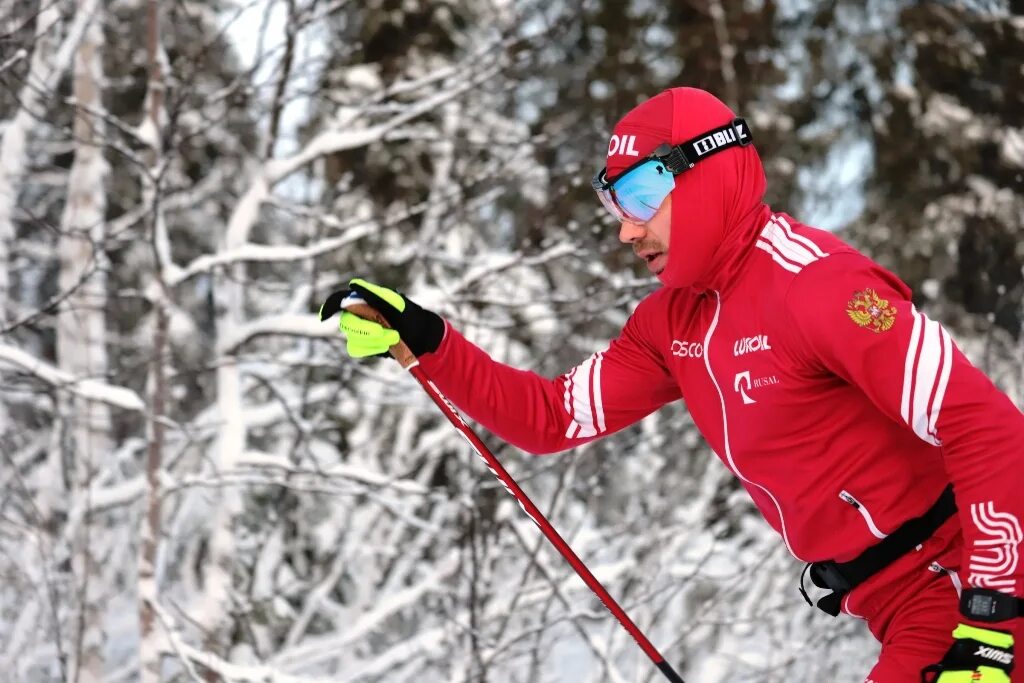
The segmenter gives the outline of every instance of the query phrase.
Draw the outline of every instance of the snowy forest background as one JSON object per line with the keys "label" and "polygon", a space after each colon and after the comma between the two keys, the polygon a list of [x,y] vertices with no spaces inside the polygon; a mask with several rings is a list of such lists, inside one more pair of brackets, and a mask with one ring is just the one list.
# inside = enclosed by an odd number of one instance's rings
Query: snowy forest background
{"label": "snowy forest background", "polygon": [[[528,682],[661,680],[658,673],[408,377],[392,361],[350,362],[334,323],[319,323],[314,315],[325,295],[357,274],[397,287],[443,315],[499,359],[553,376],[603,346],[655,282],[638,271],[588,187],[614,121],[639,100],[673,84],[708,87],[749,119],[769,175],[770,204],[843,235],[911,283],[921,306],[949,327],[963,347],[1019,404],[1022,398],[1024,95],[1024,2],[853,0],[0,0],[0,681]],[[796,591],[798,568],[677,405],[616,436],[567,454],[535,459],[485,436],[496,454],[660,650],[690,682],[861,681],[878,649],[862,623],[808,609]]]}

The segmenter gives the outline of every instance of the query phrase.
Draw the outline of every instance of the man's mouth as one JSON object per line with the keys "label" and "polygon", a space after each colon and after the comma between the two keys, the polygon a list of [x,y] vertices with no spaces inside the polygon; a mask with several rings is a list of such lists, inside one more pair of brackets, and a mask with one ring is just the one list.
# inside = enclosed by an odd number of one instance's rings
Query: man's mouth
{"label": "man's mouth", "polygon": [[659,274],[665,267],[667,260],[667,254],[664,252],[657,251],[638,254],[645,262],[650,273]]}

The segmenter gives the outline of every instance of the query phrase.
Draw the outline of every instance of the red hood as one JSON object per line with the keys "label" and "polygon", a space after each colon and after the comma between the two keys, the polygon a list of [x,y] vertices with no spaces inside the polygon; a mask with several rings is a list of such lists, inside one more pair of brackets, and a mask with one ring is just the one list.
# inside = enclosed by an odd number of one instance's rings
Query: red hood
{"label": "red hood", "polygon": [[[666,287],[694,287],[701,290],[725,290],[733,281],[740,266],[752,247],[771,210],[763,202],[766,186],[764,169],[756,151],[752,145],[727,150],[703,160],[693,168],[676,177],[674,189],[668,262],[659,278]],[[663,142],[678,144],[731,121],[737,116],[722,102],[708,92],[693,88],[680,87],[667,90],[641,104],[625,115],[615,127],[607,161],[608,176],[613,177]]]}

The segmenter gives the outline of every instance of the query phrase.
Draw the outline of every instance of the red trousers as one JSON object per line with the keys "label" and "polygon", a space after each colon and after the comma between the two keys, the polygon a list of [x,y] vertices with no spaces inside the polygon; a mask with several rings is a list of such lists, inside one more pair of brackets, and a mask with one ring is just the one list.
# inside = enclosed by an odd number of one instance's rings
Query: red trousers
{"label": "red trousers", "polygon": [[[958,591],[963,542],[958,519],[953,517],[916,551],[905,556],[851,593],[843,604],[849,612],[865,619],[872,633],[882,644],[880,658],[863,683],[919,683],[921,668],[940,661],[952,643],[952,631],[960,621]],[[1024,652],[1024,618],[1018,618],[1006,625],[994,625],[1001,630],[1012,630],[1015,642],[1015,655]],[[1017,662],[1012,677],[1012,683],[1024,683],[1024,662]]]}

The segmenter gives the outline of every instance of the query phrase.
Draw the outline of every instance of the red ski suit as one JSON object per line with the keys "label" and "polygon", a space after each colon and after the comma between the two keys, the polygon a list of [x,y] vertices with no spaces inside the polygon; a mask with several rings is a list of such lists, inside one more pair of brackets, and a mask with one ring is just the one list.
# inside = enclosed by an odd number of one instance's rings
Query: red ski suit
{"label": "red ski suit", "polygon": [[[881,659],[868,680],[880,683],[917,680],[919,668],[937,662],[951,645],[960,585],[990,587],[1024,597],[1024,564],[1020,560],[1024,506],[1024,415],[959,350],[946,330],[914,307],[908,286],[832,234],[803,225],[763,204],[764,179],[757,153],[750,147],[725,151],[678,177],[673,195],[672,235],[663,287],[640,302],[617,339],[562,376],[550,379],[498,363],[449,326],[439,349],[420,358],[426,373],[455,404],[504,440],[537,454],[564,450],[617,431],[681,397],[706,441],[734,474],[795,557],[803,561],[850,560],[913,517],[923,514],[951,481],[960,513],[922,546],[862,584],[843,600],[843,611],[864,618],[883,646]],[[621,121],[615,133],[639,132],[642,154],[667,137],[675,143],[727,122],[732,112],[688,89],[675,89],[660,105],[690,112],[689,120],[674,116],[671,132]],[[1018,652],[1024,648],[1024,633],[1018,619],[1000,626],[1015,631]],[[608,159],[610,168],[631,161]],[[1013,681],[1024,681],[1019,665]]]}

